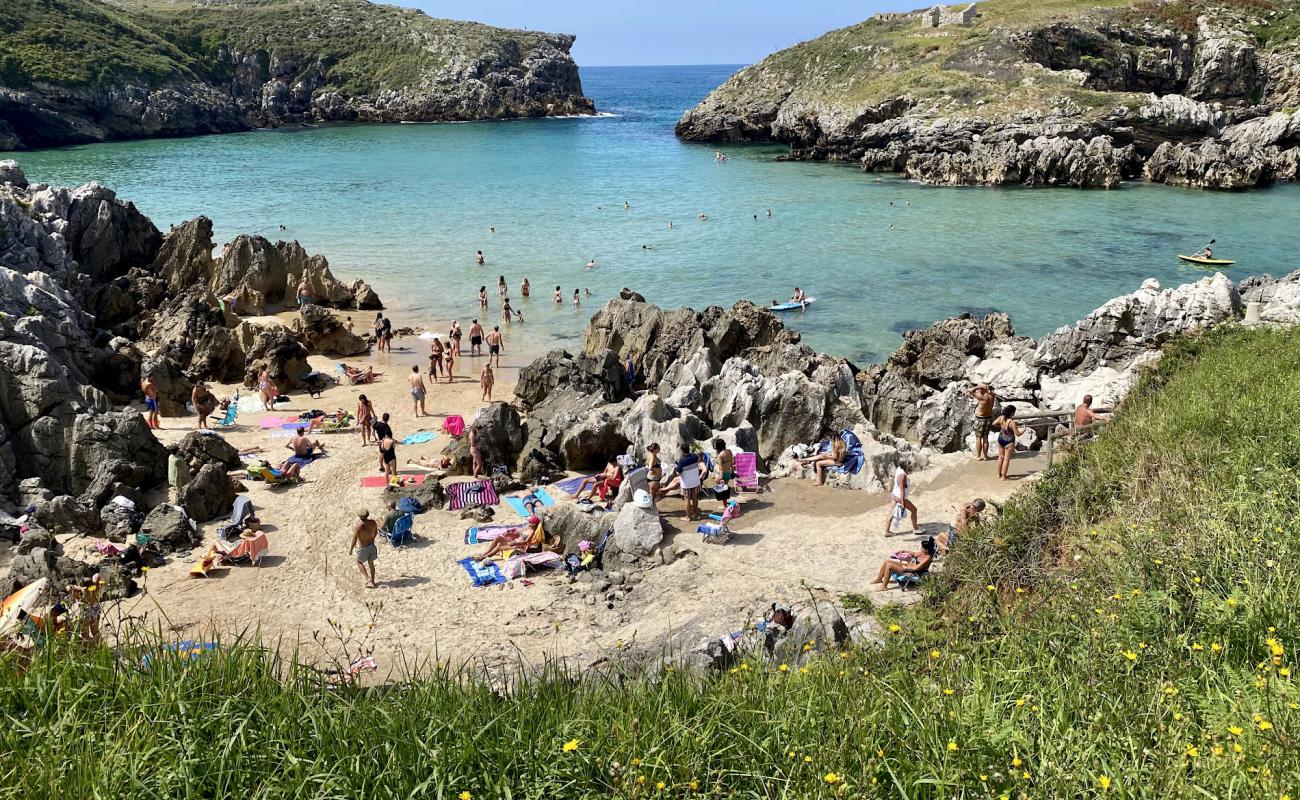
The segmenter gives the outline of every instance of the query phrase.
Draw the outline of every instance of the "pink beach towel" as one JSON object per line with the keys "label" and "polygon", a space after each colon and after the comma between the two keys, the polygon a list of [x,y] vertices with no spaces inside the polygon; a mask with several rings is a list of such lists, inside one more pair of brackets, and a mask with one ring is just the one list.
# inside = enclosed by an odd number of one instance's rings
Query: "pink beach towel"
{"label": "pink beach towel", "polygon": [[442,431],[447,433],[454,437],[460,437],[464,432],[464,421],[462,417],[458,415],[450,415],[443,421]]}
{"label": "pink beach towel", "polygon": [[[388,476],[381,475],[377,476],[367,476],[360,479],[360,486],[364,488],[382,488],[388,485]],[[398,477],[406,485],[422,485],[429,475],[423,473],[405,473],[399,472]]]}

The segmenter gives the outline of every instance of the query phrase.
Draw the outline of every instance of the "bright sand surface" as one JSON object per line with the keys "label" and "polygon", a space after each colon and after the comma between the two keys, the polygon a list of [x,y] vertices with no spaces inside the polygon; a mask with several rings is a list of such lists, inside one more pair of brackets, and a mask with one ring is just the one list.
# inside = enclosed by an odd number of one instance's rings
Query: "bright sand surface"
{"label": "bright sand surface", "polygon": [[[220,522],[203,524],[204,545],[147,574],[148,593],[123,602],[121,610],[186,637],[258,631],[264,641],[300,646],[300,659],[324,661],[330,657],[313,636],[336,642],[332,621],[374,650],[382,676],[403,661],[424,658],[507,667],[560,655],[585,665],[626,644],[651,642],[691,623],[707,620],[718,636],[756,620],[772,602],[870,592],[879,601],[904,601],[917,595],[894,590],[876,595],[869,584],[884,557],[898,549],[919,549],[917,536],[883,537],[887,495],[817,487],[810,480],[778,479],[760,495],[742,495],[746,513],[731,526],[737,535],[729,545],[703,544],[675,496],[659,503],[669,529],[663,548],[686,547],[695,553],[646,571],[627,597],[608,607],[603,594],[590,604],[586,585],[548,571],[488,588],[475,588],[457,561],[485,548],[462,544],[468,523],[456,512],[433,510],[415,517],[416,545],[395,550],[380,539],[376,589],[366,589],[348,547],[358,508],[383,518],[382,488],[360,488],[361,477],[379,475],[377,448],[362,446],[359,432],[319,435],[329,455],[304,469],[305,484],[272,490],[262,482],[245,481],[271,547],[261,566],[218,567],[207,579],[188,577],[188,570],[213,539]],[[377,383],[365,386],[333,385],[317,400],[298,393],[274,412],[287,417],[309,408],[356,410],[357,394],[366,393],[379,413],[391,412],[396,439],[422,429],[437,431],[445,414],[459,414],[468,421],[483,405],[477,378],[483,360],[467,358],[457,364],[458,381],[431,386],[426,406],[434,416],[415,419],[406,380],[411,364],[423,364],[428,342],[412,337],[394,341],[408,351],[350,360],[385,374]],[[978,496],[1001,502],[1021,483],[997,481],[994,462],[974,463],[967,454],[954,454],[913,478],[923,531],[939,533],[953,517],[953,506]],[[236,428],[221,433],[239,449],[261,446],[274,465],[289,455],[284,434],[259,428],[258,420],[272,413],[241,413]],[[520,366],[530,359],[509,340],[493,398],[510,400]],[[397,447],[400,467],[410,458],[438,456],[450,438],[441,432],[433,443]],[[169,444],[194,428],[193,418],[165,418],[160,438]],[[313,355],[312,367],[334,374],[336,359]],[[1013,463],[1013,476],[1039,464],[1026,458]],[[497,507],[497,522],[517,519],[505,504]],[[229,397],[236,386],[215,387],[218,397]],[[551,489],[558,502],[573,502],[562,491]]]}

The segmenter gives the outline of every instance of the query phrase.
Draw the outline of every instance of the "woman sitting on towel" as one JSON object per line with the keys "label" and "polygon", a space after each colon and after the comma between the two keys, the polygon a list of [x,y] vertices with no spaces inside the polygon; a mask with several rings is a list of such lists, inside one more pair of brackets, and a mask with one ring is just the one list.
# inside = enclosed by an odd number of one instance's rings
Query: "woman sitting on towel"
{"label": "woman sitting on towel", "polygon": [[603,498],[612,489],[616,490],[621,483],[623,476],[622,469],[614,458],[610,458],[604,471],[600,474],[583,478],[579,485],[575,497],[575,501],[583,501],[582,493],[588,491],[588,500],[594,500],[598,490]]}
{"label": "woman sitting on towel", "polygon": [[918,551],[903,551],[892,554],[894,558],[886,559],[881,566],[876,579],[874,583],[880,584],[877,591],[884,591],[889,588],[889,584],[893,577],[897,575],[922,573],[928,570],[934,558],[936,545],[933,538],[926,538],[921,543],[922,549]]}
{"label": "woman sitting on towel", "polygon": [[811,465],[817,477],[817,486],[825,483],[827,470],[844,465],[847,455],[847,447],[843,439],[837,437],[833,442],[829,452],[821,453],[799,460],[800,464],[806,466]]}
{"label": "woman sitting on towel", "polygon": [[544,531],[540,518],[534,516],[529,518],[526,524],[505,533],[493,540],[486,551],[481,555],[476,557],[476,561],[485,561],[510,550],[526,553],[536,550],[550,550],[558,553],[562,550],[559,537],[548,536]]}

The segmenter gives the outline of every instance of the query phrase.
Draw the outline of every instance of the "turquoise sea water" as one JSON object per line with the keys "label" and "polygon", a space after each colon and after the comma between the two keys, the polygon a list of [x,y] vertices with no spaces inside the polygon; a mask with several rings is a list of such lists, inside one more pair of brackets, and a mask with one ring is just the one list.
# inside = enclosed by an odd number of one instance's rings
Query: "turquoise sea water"
{"label": "turquoise sea water", "polygon": [[[219,243],[242,231],[298,240],[329,259],[340,278],[366,277],[399,312],[398,323],[437,326],[478,316],[477,289],[487,284],[492,303],[489,319],[499,318],[495,285],[503,273],[534,348],[578,339],[590,312],[625,285],[663,306],[729,304],[743,297],[760,303],[788,298],[797,284],[819,300],[811,310],[786,317],[816,347],[866,362],[896,348],[900,331],[964,311],[1005,310],[1022,333],[1037,335],[1071,322],[1114,295],[1131,291],[1149,276],[1169,286],[1202,276],[1173,258],[1217,237],[1216,255],[1240,260],[1232,276],[1300,269],[1300,186],[1232,195],[1136,185],[1113,191],[928,188],[886,177],[880,182],[850,166],[775,162],[780,147],[728,147],[729,162],[715,163],[713,146],[680,143],[671,132],[676,118],[734,70],[733,67],[584,68],[584,87],[607,117],[470,124],[343,126],[86,146],[16,155],[32,180],[69,185],[97,179],[132,200],[163,228],[202,213],[214,219]],[[533,286],[531,301],[521,301],[517,286],[526,275]],[[575,287],[592,290],[579,310],[570,305]],[[556,284],[563,286],[564,305],[550,302]],[[486,252],[486,267],[473,264],[478,249]]]}

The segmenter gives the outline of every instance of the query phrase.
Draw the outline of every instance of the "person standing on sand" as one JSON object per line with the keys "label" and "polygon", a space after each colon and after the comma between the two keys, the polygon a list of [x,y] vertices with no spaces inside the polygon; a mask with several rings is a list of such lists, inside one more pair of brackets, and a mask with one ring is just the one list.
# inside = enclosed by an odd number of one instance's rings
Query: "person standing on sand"
{"label": "person standing on sand", "polygon": [[449,331],[449,336],[454,345],[455,355],[459,356],[462,352],[461,348],[462,332],[459,322],[453,319]]}
{"label": "person standing on sand", "polygon": [[393,327],[391,318],[385,317],[383,321],[382,339],[383,343],[383,350],[391,354],[391,341],[393,337]]}
{"label": "person standing on sand", "polygon": [[483,368],[481,372],[480,380],[483,393],[482,400],[488,402],[492,402],[492,392],[494,384],[494,375],[490,361]]}
{"label": "person standing on sand", "polygon": [[457,352],[450,339],[444,346],[444,369],[446,374],[448,385],[454,381],[454,369]]}
{"label": "person standing on sand", "polygon": [[522,298],[528,298],[530,295],[530,285],[529,280],[525,277],[522,282],[520,289]]}
{"label": "person standing on sand", "polygon": [[266,411],[273,411],[275,400],[279,393],[278,388],[272,381],[269,376],[269,371],[264,368],[258,372],[258,390],[260,398]]}
{"label": "person standing on sand", "polygon": [[990,460],[988,449],[988,438],[992,428],[996,396],[987,383],[981,382],[967,392],[977,403],[974,419],[975,443],[975,460],[980,461]]}
{"label": "person standing on sand", "polygon": [[425,409],[425,403],[427,390],[419,369],[418,365],[413,365],[408,380],[410,387],[410,391],[413,401],[413,410],[417,418],[428,415]]}
{"label": "person standing on sand", "polygon": [[197,422],[196,429],[208,429],[208,418],[216,408],[218,404],[216,397],[209,391],[205,383],[199,381],[192,390],[191,400],[197,415]]}
{"label": "person standing on sand", "polygon": [[377,350],[382,352],[383,348],[383,329],[384,317],[382,312],[378,312],[372,325],[372,329]]}
{"label": "person standing on sand", "polygon": [[361,574],[366,581],[366,588],[377,588],[375,569],[375,563],[378,551],[375,543],[378,533],[378,527],[375,521],[371,519],[367,509],[362,508],[357,511],[358,520],[354,524],[352,528],[352,537],[348,547],[348,554],[354,556]]}
{"label": "person standing on sand", "polygon": [[387,436],[381,439],[379,443],[379,451],[382,471],[386,477],[389,484],[395,483],[397,479],[397,465],[396,442],[391,433]]}
{"label": "person standing on sand", "polygon": [[910,512],[913,536],[918,533],[918,510],[914,503],[909,499],[910,489],[909,462],[905,459],[900,459],[895,472],[889,512],[885,522],[885,536],[893,536],[892,525],[896,517],[901,521],[902,516],[897,509]]}
{"label": "person standing on sand", "polygon": [[313,297],[310,285],[305,273],[297,287],[296,296],[297,294],[297,303],[300,310],[307,305],[312,304]]}
{"label": "person standing on sand", "polygon": [[444,354],[442,342],[435,336],[432,340],[430,345],[429,366],[429,374],[432,381],[437,383],[437,376],[441,373]]}
{"label": "person standing on sand", "polygon": [[472,477],[477,479],[482,477],[484,470],[484,465],[481,452],[478,441],[477,428],[477,424],[471,424],[469,431],[469,437],[468,441],[472,462]]}
{"label": "person standing on sand", "polygon": [[147,413],[146,418],[148,426],[152,429],[161,429],[159,414],[158,393],[157,387],[151,376],[147,376],[140,381],[141,390],[144,396],[144,401]]}
{"label": "person standing on sand", "polygon": [[476,356],[481,355],[484,331],[477,319],[474,319],[469,330],[470,350],[470,356]]}
{"label": "person standing on sand", "polygon": [[358,405],[356,415],[361,434],[363,447],[369,445],[371,441],[371,429],[376,419],[373,407],[366,395],[363,394],[358,397]]}
{"label": "person standing on sand", "polygon": [[489,351],[488,364],[491,365],[495,359],[495,365],[500,369],[500,357],[503,345],[503,335],[501,334],[499,326],[494,326],[493,331],[487,334],[488,353]]}
{"label": "person standing on sand", "polygon": [[[373,434],[374,440],[377,444],[381,442],[386,438],[392,439],[393,433],[392,429],[389,423],[390,414],[385,412],[380,420],[373,422]],[[380,454],[379,469],[382,473],[386,470],[382,451]]]}

